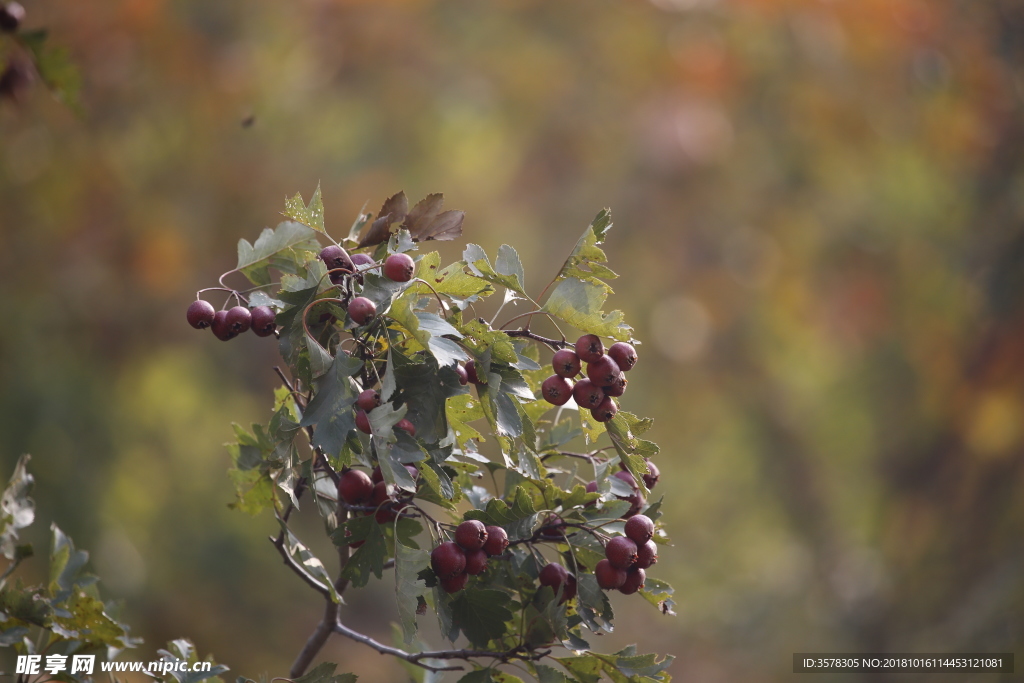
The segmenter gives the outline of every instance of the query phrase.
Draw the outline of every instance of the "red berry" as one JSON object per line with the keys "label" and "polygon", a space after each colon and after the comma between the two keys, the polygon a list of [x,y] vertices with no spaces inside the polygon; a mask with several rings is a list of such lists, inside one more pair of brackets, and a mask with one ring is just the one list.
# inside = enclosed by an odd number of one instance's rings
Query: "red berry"
{"label": "red berry", "polygon": [[468,574],[464,572],[449,578],[440,580],[440,584],[443,590],[450,594],[455,593],[465,588],[468,581]]}
{"label": "red berry", "polygon": [[634,568],[628,572],[624,584],[619,588],[620,592],[627,595],[636,593],[639,590],[644,587],[645,579],[645,570],[641,568]]}
{"label": "red berry", "polygon": [[233,331],[227,319],[228,311],[221,310],[216,312],[211,325],[211,330],[217,338],[223,341],[227,341],[239,335],[238,332]]}
{"label": "red berry", "polygon": [[488,559],[488,554],[482,549],[478,549],[465,552],[466,559],[465,570],[467,574],[473,575],[477,575],[483,572],[487,565]]}
{"label": "red berry", "polygon": [[366,389],[360,393],[356,400],[356,404],[358,408],[368,413],[369,412],[381,404],[380,398],[380,394],[376,391],[372,389]]}
{"label": "red berry", "polygon": [[625,392],[628,382],[623,373],[621,370],[616,378],[610,385],[603,388],[603,390],[607,396],[618,397],[622,396]]}
{"label": "red berry", "polygon": [[651,460],[647,459],[646,461],[648,469],[648,472],[643,474],[643,479],[648,489],[653,489],[658,482],[660,477],[660,472],[656,465]]}
{"label": "red berry", "polygon": [[581,361],[578,355],[572,349],[561,349],[555,353],[552,359],[552,365],[555,373],[560,376],[567,378],[573,378],[580,372],[581,366]]}
{"label": "red berry", "polygon": [[483,548],[489,556],[497,556],[502,554],[509,545],[507,534],[504,529],[498,526],[490,525],[485,527],[487,534],[487,539],[484,544]]}
{"label": "red berry", "polygon": [[615,567],[606,558],[597,563],[594,573],[599,586],[605,590],[612,590],[620,588],[626,580],[627,576],[626,570]]}
{"label": "red berry", "polygon": [[276,313],[269,306],[257,306],[251,310],[251,324],[253,332],[260,337],[272,336],[276,329]]}
{"label": "red berry", "polygon": [[612,475],[626,483],[633,489],[634,493],[630,496],[615,496],[620,500],[624,500],[630,502],[631,506],[627,512],[622,517],[629,518],[637,514],[646,502],[642,495],[639,492],[638,487],[632,475],[626,471],[618,471]]}
{"label": "red berry", "polygon": [[562,589],[562,596],[559,602],[560,604],[576,596],[576,579],[561,565],[557,563],[550,563],[541,569],[538,578],[541,585],[551,587],[556,594]]}
{"label": "red berry", "polygon": [[[339,270],[350,274],[355,272],[353,260],[343,248],[337,245],[329,245],[320,252],[319,257],[325,264],[329,271]],[[334,281],[335,276],[339,274],[332,273],[332,281]]]}
{"label": "red berry", "polygon": [[471,360],[465,364],[465,370],[467,374],[467,378],[470,383],[477,384],[482,384],[477,374],[475,361]]}
{"label": "red berry", "polygon": [[588,364],[587,371],[587,377],[596,385],[602,388],[614,384],[620,372],[620,370],[615,361],[608,356],[602,356],[597,360]]}
{"label": "red berry", "polygon": [[568,574],[563,595],[559,602],[561,604],[576,597],[577,593],[577,581],[575,576],[572,573]]}
{"label": "red berry", "polygon": [[614,417],[618,410],[616,403],[610,396],[606,396],[599,406],[590,410],[594,419],[599,422],[608,422]]}
{"label": "red berry", "polygon": [[386,524],[394,521],[396,514],[392,508],[391,503],[391,498],[388,493],[386,482],[381,482],[374,485],[370,500],[370,504],[376,508],[375,514],[375,519],[378,524]]}
{"label": "red berry", "polygon": [[564,405],[573,395],[573,386],[571,382],[564,377],[557,375],[552,375],[542,383],[541,392],[544,399],[551,404],[558,406]]}
{"label": "red berry", "polygon": [[465,572],[466,558],[464,552],[455,542],[445,541],[434,548],[430,556],[431,566],[435,574],[442,580],[454,577]]}
{"label": "red berry", "polygon": [[456,365],[455,368],[460,384],[464,386],[468,384],[469,380],[467,370],[461,365]]}
{"label": "red berry", "polygon": [[367,434],[371,434],[372,430],[368,416],[366,412],[361,410],[357,410],[355,421],[356,427],[361,431]]}
{"label": "red berry", "polygon": [[653,521],[645,515],[638,514],[628,519],[625,525],[625,535],[634,541],[639,546],[647,542],[653,537],[654,527]]}
{"label": "red berry", "polygon": [[646,569],[656,563],[658,558],[657,549],[657,545],[651,540],[648,541],[638,546],[637,556],[637,560],[634,566],[640,569]]}
{"label": "red berry", "polygon": [[418,480],[420,474],[419,470],[415,465],[409,464],[405,464],[404,466],[409,473],[413,480]]}
{"label": "red berry", "polygon": [[539,537],[545,539],[562,541],[564,537],[566,526],[562,518],[557,515],[550,515],[545,520],[540,530]]}
{"label": "red berry", "polygon": [[624,537],[616,537],[609,540],[605,548],[606,557],[613,566],[622,569],[627,569],[634,564],[637,558],[637,545],[631,538]]}
{"label": "red berry", "polygon": [[415,271],[415,263],[409,255],[404,253],[389,255],[383,265],[383,275],[394,282],[407,282],[411,280]]}
{"label": "red berry", "polygon": [[400,429],[406,431],[409,435],[414,437],[416,433],[416,429],[412,422],[405,418],[402,418],[395,426],[396,429]]}
{"label": "red berry", "polygon": [[586,488],[586,492],[593,493],[598,491],[598,485],[596,481],[592,481],[587,483]]}
{"label": "red berry", "polygon": [[373,469],[371,476],[371,481],[375,484],[384,481],[381,468],[378,466]]}
{"label": "red berry", "polygon": [[227,316],[226,321],[230,328],[236,335],[248,331],[251,325],[251,313],[248,308],[241,306],[235,306],[227,311]]}
{"label": "red berry", "polygon": [[364,297],[356,297],[349,303],[348,312],[353,321],[360,325],[364,324],[373,318],[376,314],[376,305],[370,300]]}
{"label": "red berry", "polygon": [[632,369],[635,365],[638,359],[637,353],[632,345],[624,342],[617,342],[610,347],[607,353],[616,363],[622,371],[626,372]]}
{"label": "red berry", "polygon": [[363,277],[362,272],[368,270],[367,266],[374,266],[376,263],[371,257],[364,253],[355,253],[351,255],[351,259],[355,268],[356,275],[356,280],[359,284],[363,284]]}
{"label": "red berry", "polygon": [[368,499],[373,493],[374,489],[374,485],[370,478],[365,472],[358,470],[349,470],[341,474],[338,485],[338,494],[346,503],[354,505],[360,504]]}
{"label": "red berry", "polygon": [[597,408],[604,401],[606,397],[602,389],[588,379],[583,379],[575,383],[573,390],[573,397],[575,401],[580,408]]}
{"label": "red berry", "polygon": [[455,532],[455,540],[457,544],[467,551],[481,549],[487,541],[488,533],[484,524],[477,520],[467,520],[458,525]]}
{"label": "red berry", "polygon": [[604,355],[604,349],[602,341],[596,335],[588,334],[580,337],[575,344],[575,351],[581,360],[589,363],[597,361],[600,357]]}
{"label": "red berry", "polygon": [[204,300],[196,300],[187,308],[187,320],[190,325],[197,329],[204,329],[211,326],[216,314],[214,307],[208,302]]}

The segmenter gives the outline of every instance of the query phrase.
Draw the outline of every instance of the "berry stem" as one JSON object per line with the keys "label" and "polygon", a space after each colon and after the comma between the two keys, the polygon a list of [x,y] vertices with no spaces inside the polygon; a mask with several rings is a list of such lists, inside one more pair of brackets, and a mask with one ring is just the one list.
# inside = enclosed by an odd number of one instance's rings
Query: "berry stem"
{"label": "berry stem", "polygon": [[572,347],[572,344],[566,341],[564,335],[562,340],[551,339],[541,336],[529,331],[526,327],[520,330],[503,330],[508,337],[527,338],[546,344],[556,350],[563,348],[567,348]]}

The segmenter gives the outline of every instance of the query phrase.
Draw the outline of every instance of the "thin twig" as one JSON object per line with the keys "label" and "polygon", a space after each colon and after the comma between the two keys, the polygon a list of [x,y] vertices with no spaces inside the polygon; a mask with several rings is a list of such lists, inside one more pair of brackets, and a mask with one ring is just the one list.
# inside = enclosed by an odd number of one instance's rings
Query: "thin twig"
{"label": "thin twig", "polygon": [[536,334],[526,328],[519,330],[503,330],[508,337],[522,337],[531,339],[545,344],[556,350],[563,348],[573,347],[573,345],[564,339],[558,340],[544,337]]}

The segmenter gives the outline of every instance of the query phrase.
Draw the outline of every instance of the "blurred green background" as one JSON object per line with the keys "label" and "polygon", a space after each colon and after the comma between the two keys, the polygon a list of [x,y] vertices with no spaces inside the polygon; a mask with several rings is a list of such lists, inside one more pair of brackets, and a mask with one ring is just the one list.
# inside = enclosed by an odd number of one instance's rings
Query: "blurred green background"
{"label": "blurred green background", "polygon": [[[122,598],[147,660],[167,639],[188,635],[240,675],[283,674],[320,616],[320,599],[291,576],[266,540],[275,523],[228,510],[228,424],[268,418],[275,344],[249,335],[226,345],[185,325],[184,311],[194,292],[234,265],[235,242],[278,222],[285,195],[322,186],[329,230],[342,235],[365,201],[372,212],[392,192],[445,192],[448,207],[467,210],[465,237],[493,252],[504,241],[519,249],[532,291],[539,291],[598,209],[610,205],[616,225],[607,249],[620,278],[611,304],[626,310],[643,344],[626,407],[654,419],[671,547],[653,571],[677,586],[678,617],[662,617],[644,601],[615,597],[619,630],[594,645],[607,650],[638,640],[643,651],[674,653],[676,681],[790,681],[793,651],[1021,651],[1024,601],[1024,10],[1019,2],[934,0],[651,0],[385,1],[24,0],[30,26],[48,27],[81,70],[83,115],[79,118],[37,86],[22,103],[0,102],[0,474],[7,478],[19,453],[31,452],[39,516],[31,538],[42,545],[51,519],[88,549],[108,595]],[[335,639],[322,655],[370,681],[402,680],[401,668],[363,646]],[[394,613],[387,582],[348,598],[355,625],[386,640]]]}

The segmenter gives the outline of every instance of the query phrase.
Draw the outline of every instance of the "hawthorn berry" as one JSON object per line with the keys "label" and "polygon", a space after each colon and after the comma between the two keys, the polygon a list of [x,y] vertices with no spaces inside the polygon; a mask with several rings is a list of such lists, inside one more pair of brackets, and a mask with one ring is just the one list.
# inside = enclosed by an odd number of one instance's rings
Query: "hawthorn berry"
{"label": "hawthorn berry", "polygon": [[573,384],[566,378],[557,374],[549,377],[542,383],[541,391],[542,395],[546,401],[556,406],[564,405],[573,395]]}
{"label": "hawthorn berry", "polygon": [[617,342],[608,349],[607,355],[613,359],[622,371],[627,372],[634,367],[638,359],[637,353],[632,345],[624,342]]}
{"label": "hawthorn berry", "polygon": [[605,546],[605,552],[607,560],[615,567],[622,569],[627,569],[634,564],[637,558],[637,544],[631,539],[624,536],[611,538]]}
{"label": "hawthorn berry", "polygon": [[645,570],[641,568],[635,568],[627,572],[625,583],[619,589],[620,592],[627,595],[636,593],[639,590],[644,587],[645,579]]}
{"label": "hawthorn berry", "polygon": [[361,431],[367,434],[373,434],[368,416],[366,412],[361,410],[357,410],[355,421],[356,427]]}
{"label": "hawthorn berry", "polygon": [[373,318],[376,314],[376,305],[370,300],[364,297],[356,297],[348,304],[348,312],[353,321],[360,325],[364,324]]}
{"label": "hawthorn berry", "polygon": [[468,382],[479,385],[485,383],[480,381],[477,373],[475,361],[471,360],[464,365],[467,376]]}
{"label": "hawthorn berry", "polygon": [[376,466],[372,471],[371,476],[371,481],[375,484],[384,481],[382,472],[380,467]]}
{"label": "hawthorn berry", "polygon": [[574,347],[576,353],[581,360],[590,363],[595,362],[604,355],[604,347],[602,341],[598,336],[592,334],[588,334],[580,337],[576,342]]}
{"label": "hawthorn berry", "polygon": [[276,313],[269,306],[257,306],[251,310],[251,327],[254,333],[260,337],[272,336],[276,329]]}
{"label": "hawthorn berry", "polygon": [[633,494],[629,496],[615,496],[620,500],[628,501],[631,505],[629,509],[622,517],[629,518],[637,514],[646,502],[640,492],[632,474],[625,470],[616,472],[612,475],[626,483],[632,488]]}
{"label": "hawthorn berry", "polygon": [[598,491],[598,485],[596,481],[592,481],[587,483],[586,488],[586,493],[593,493]]}
{"label": "hawthorn berry", "polygon": [[249,309],[242,306],[235,306],[227,311],[226,322],[230,328],[236,335],[248,331],[251,325],[251,313]]}
{"label": "hawthorn berry", "polygon": [[375,514],[375,519],[378,524],[384,524],[392,522],[397,516],[391,506],[391,498],[388,493],[386,483],[382,481],[374,485],[370,500],[370,504],[376,508]]}
{"label": "hawthorn berry", "polygon": [[643,479],[648,489],[653,489],[658,482],[660,477],[660,472],[654,462],[649,459],[646,459],[646,463],[649,471],[643,474]]}
{"label": "hawthorn berry", "polygon": [[580,408],[588,408],[593,409],[598,407],[605,400],[606,396],[602,389],[594,384],[590,379],[583,379],[575,383],[572,394],[575,401]]}
{"label": "hawthorn berry", "polygon": [[[350,274],[355,272],[355,267],[352,259],[345,249],[337,245],[329,245],[322,250],[319,254],[319,258],[324,262],[328,270],[340,270]],[[333,281],[336,274],[332,273],[332,281]]]}
{"label": "hawthorn berry", "polygon": [[405,464],[404,466],[409,473],[411,477],[414,481],[418,479],[420,474],[419,470],[415,465],[409,464]]}
{"label": "hawthorn berry", "polygon": [[637,555],[637,560],[634,566],[640,569],[646,569],[656,563],[658,558],[657,547],[653,540],[649,540],[638,546]]}
{"label": "hawthorn berry", "polygon": [[457,376],[458,374],[459,383],[464,386],[468,384],[469,380],[467,370],[462,365],[456,364],[455,369]]}
{"label": "hawthorn berry", "polygon": [[611,384],[602,389],[607,396],[618,397],[622,396],[625,392],[628,382],[624,375],[620,370],[619,374]]}
{"label": "hawthorn berry", "polygon": [[228,312],[224,310],[216,312],[210,326],[212,331],[217,338],[223,341],[227,341],[239,335],[237,331],[233,331],[228,321]]}
{"label": "hawthorn berry", "polygon": [[487,539],[484,544],[483,549],[489,556],[497,556],[503,554],[509,544],[509,540],[507,534],[504,529],[498,526],[486,525]]}
{"label": "hawthorn berry", "polygon": [[467,551],[477,550],[483,548],[488,538],[488,533],[484,524],[478,520],[467,520],[458,525],[455,532],[455,540],[457,544]]}
{"label": "hawthorn berry", "polygon": [[338,488],[338,494],[346,503],[354,505],[359,504],[370,498],[374,491],[374,484],[371,479],[364,471],[351,469],[342,473],[339,479]]}
{"label": "hawthorn berry", "polygon": [[597,563],[594,573],[599,586],[605,590],[612,590],[620,588],[626,580],[627,576],[626,570],[613,566],[608,559],[603,559]]}
{"label": "hawthorn berry", "polygon": [[388,256],[383,265],[383,275],[394,282],[407,282],[411,280],[415,271],[415,262],[408,254],[402,253],[399,253]]}
{"label": "hawthorn berry", "polygon": [[376,263],[370,256],[364,253],[355,253],[351,255],[351,259],[355,268],[356,276],[356,280],[359,284],[363,284],[363,272],[368,269],[367,266],[375,265]]}
{"label": "hawthorn berry", "polygon": [[449,578],[440,580],[440,584],[443,590],[450,594],[455,593],[465,588],[468,581],[468,573],[464,572]]}
{"label": "hawthorn berry", "polygon": [[0,30],[7,32],[16,32],[24,19],[25,15],[25,10],[18,2],[9,2],[0,7]]}
{"label": "hawthorn berry", "polygon": [[433,549],[430,555],[431,566],[435,574],[442,580],[448,579],[464,573],[466,562],[464,551],[455,543],[451,541],[446,541],[441,543]]}
{"label": "hawthorn berry", "polygon": [[606,355],[601,357],[597,360],[588,364],[587,371],[587,377],[596,385],[603,388],[612,385],[618,377],[620,369],[612,358]]}
{"label": "hawthorn berry", "polygon": [[547,517],[540,529],[539,537],[544,539],[551,540],[563,540],[565,533],[566,525],[560,516],[554,514]]}
{"label": "hawthorn berry", "polygon": [[397,424],[396,422],[395,428],[405,431],[411,436],[415,437],[416,429],[412,422],[405,418],[403,418]]}
{"label": "hawthorn berry", "polygon": [[465,570],[467,574],[473,575],[477,575],[483,572],[487,565],[489,557],[485,550],[481,549],[471,550],[465,552],[466,559]]}
{"label": "hawthorn berry", "polygon": [[208,302],[204,300],[196,300],[187,308],[187,321],[194,329],[204,329],[211,326],[216,314],[214,307]]}
{"label": "hawthorn berry", "polygon": [[581,361],[578,355],[572,349],[561,349],[554,354],[552,360],[552,364],[555,374],[566,378],[573,378],[580,372],[581,366]]}
{"label": "hawthorn berry", "polygon": [[561,588],[562,594],[559,604],[563,603],[575,597],[577,589],[577,583],[575,577],[571,574],[561,565],[557,563],[550,563],[540,570],[538,577],[539,583],[543,586],[549,586],[557,594]]}
{"label": "hawthorn berry", "polygon": [[366,389],[359,394],[356,400],[356,404],[358,408],[368,413],[375,408],[381,405],[380,393],[372,389]]}
{"label": "hawthorn berry", "polygon": [[614,417],[618,410],[617,405],[611,396],[606,396],[600,404],[600,405],[592,409],[591,413],[594,419],[599,422],[608,422]]}
{"label": "hawthorn berry", "polygon": [[654,523],[647,515],[638,514],[626,520],[625,527],[625,535],[632,540],[639,546],[647,542],[653,537],[654,527]]}

